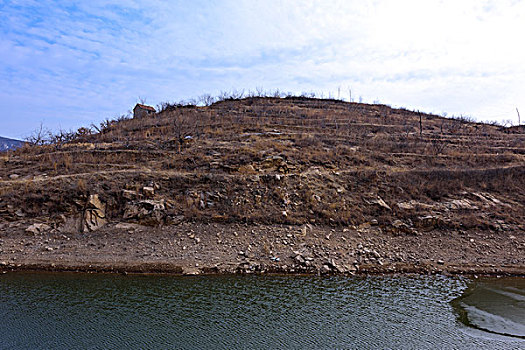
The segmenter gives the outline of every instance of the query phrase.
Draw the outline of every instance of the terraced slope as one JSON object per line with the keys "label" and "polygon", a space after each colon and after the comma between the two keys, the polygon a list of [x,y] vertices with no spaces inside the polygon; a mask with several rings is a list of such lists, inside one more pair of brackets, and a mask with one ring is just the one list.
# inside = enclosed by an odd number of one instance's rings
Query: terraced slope
{"label": "terraced slope", "polygon": [[[134,202],[146,199],[165,202],[167,209],[153,220],[155,224],[168,224],[173,221],[288,223],[292,224],[315,223],[338,225],[357,225],[375,220],[381,225],[390,226],[397,219],[410,226],[423,225],[421,217],[434,216],[435,225],[452,228],[496,229],[502,224],[517,229],[524,222],[525,184],[525,135],[522,128],[510,129],[390,108],[385,106],[299,98],[291,99],[254,98],[220,102],[208,107],[171,107],[151,118],[108,123],[101,133],[84,135],[69,143],[25,148],[5,157],[0,172],[1,220],[14,220],[19,209],[27,217],[77,215],[82,203],[90,194],[98,194],[107,206],[108,218],[122,221],[128,208]],[[138,222],[143,219],[129,214],[128,220]],[[154,191],[145,193],[144,187],[153,187]]]}

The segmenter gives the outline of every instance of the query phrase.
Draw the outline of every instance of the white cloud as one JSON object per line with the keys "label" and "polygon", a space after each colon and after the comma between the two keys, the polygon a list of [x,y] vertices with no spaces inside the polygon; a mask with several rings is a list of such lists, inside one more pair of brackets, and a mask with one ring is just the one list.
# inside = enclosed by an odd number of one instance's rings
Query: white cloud
{"label": "white cloud", "polygon": [[521,34],[525,32],[525,1],[437,1],[400,0],[396,1],[268,1],[228,0],[215,2],[203,1],[128,1],[125,6],[119,1],[80,1],[56,2],[44,1],[18,1],[0,5],[5,20],[0,25],[0,57],[4,65],[0,68],[0,103],[9,110],[9,128],[1,131],[8,136],[20,136],[29,132],[11,122],[21,116],[36,127],[44,117],[51,126],[74,127],[127,111],[139,96],[147,97],[151,104],[234,88],[278,88],[285,91],[335,91],[339,86],[352,88],[354,96],[428,111],[471,114],[480,119],[512,119],[515,106],[524,102],[525,50],[520,44]]}

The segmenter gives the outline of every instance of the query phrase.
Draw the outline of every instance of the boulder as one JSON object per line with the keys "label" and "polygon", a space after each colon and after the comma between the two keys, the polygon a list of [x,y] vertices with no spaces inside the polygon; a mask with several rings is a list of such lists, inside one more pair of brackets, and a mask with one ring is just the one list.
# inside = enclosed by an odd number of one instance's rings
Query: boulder
{"label": "boulder", "polygon": [[47,231],[51,229],[51,226],[48,225],[43,223],[36,223],[31,225],[24,231],[35,234],[40,234]]}
{"label": "boulder", "polygon": [[275,155],[276,156],[270,156],[264,159],[262,163],[262,165],[266,168],[274,167],[282,165],[285,161],[283,157]]}
{"label": "boulder", "polygon": [[249,165],[243,165],[239,167],[238,172],[244,174],[256,174],[257,172],[255,168],[252,164],[247,164]]}
{"label": "boulder", "polygon": [[261,167],[265,169],[273,169],[278,171],[282,173],[286,173],[290,170],[288,165],[283,157],[275,155],[276,156],[270,156],[264,159],[261,164]]}
{"label": "boulder", "polygon": [[308,231],[312,231],[313,229],[312,225],[308,224],[306,224],[301,227],[301,236],[305,237],[306,236]]}
{"label": "boulder", "polygon": [[107,222],[105,205],[100,201],[98,194],[93,194],[95,195],[90,195],[85,205],[83,210],[81,223],[80,228],[81,232],[90,232],[95,231],[100,228],[104,226]]}
{"label": "boulder", "polygon": [[141,197],[141,195],[135,191],[129,190],[124,190],[126,189],[122,190],[122,194],[123,198],[124,198],[128,200],[135,200],[140,197]]}
{"label": "boulder", "polygon": [[306,261],[302,255],[296,255],[294,258],[294,260],[297,264],[302,265],[304,265]]}
{"label": "boulder", "polygon": [[403,202],[399,202],[401,203],[397,203],[398,208],[401,209],[407,210],[411,210],[415,208],[413,204],[411,203]]}
{"label": "boulder", "polygon": [[344,269],[340,267],[335,263],[334,259],[329,259],[323,263],[321,271],[322,274],[331,273],[335,273],[335,272],[339,273],[343,273],[344,271]]}
{"label": "boulder", "polygon": [[412,228],[412,227],[405,223],[400,220],[396,219],[392,224],[390,230],[391,230],[393,234],[398,234],[403,233],[412,235],[416,235],[419,233]]}
{"label": "boulder", "polygon": [[390,210],[391,210],[390,206],[380,197],[379,196],[376,198],[371,200],[371,203],[375,204],[385,209]]}
{"label": "boulder", "polygon": [[321,275],[330,274],[332,271],[330,267],[331,266],[325,265],[327,264],[323,264],[320,270],[320,273]]}
{"label": "boulder", "polygon": [[199,275],[200,273],[200,269],[196,267],[183,267],[182,272],[183,275],[188,276],[192,276]]}
{"label": "boulder", "polygon": [[155,193],[155,189],[154,187],[146,186],[142,188],[143,195],[149,198],[151,198],[153,197]]}
{"label": "boulder", "polygon": [[438,227],[444,223],[443,219],[440,217],[432,215],[428,215],[426,216],[421,216],[417,218],[419,219],[415,222],[415,226],[419,229],[426,231],[429,231],[433,229]]}

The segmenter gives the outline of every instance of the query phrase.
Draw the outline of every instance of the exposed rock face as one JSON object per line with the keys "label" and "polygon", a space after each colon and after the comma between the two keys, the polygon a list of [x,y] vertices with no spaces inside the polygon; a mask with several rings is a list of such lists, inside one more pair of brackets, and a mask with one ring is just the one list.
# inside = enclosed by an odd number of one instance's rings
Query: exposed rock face
{"label": "exposed rock face", "polygon": [[83,211],[80,229],[81,232],[91,232],[96,230],[104,226],[107,222],[105,206],[100,200],[98,194],[93,194],[95,195],[90,195]]}
{"label": "exposed rock face", "polygon": [[471,210],[475,210],[479,208],[473,204],[470,200],[466,199],[456,199],[446,203],[445,204],[446,208],[451,209],[458,209]]}
{"label": "exposed rock face", "polygon": [[399,202],[401,203],[397,203],[398,208],[406,210],[411,210],[415,209],[415,206],[411,203],[403,202]]}
{"label": "exposed rock face", "polygon": [[129,202],[126,206],[124,217],[125,220],[132,220],[145,225],[160,225],[164,222],[166,215],[166,206],[164,200],[156,201],[158,200],[144,200],[130,203]]}

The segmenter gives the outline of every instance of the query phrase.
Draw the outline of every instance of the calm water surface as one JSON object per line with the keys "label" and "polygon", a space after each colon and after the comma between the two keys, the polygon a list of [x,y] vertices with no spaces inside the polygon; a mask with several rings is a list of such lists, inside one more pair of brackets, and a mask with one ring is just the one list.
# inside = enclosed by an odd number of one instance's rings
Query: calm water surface
{"label": "calm water surface", "polygon": [[9,273],[0,275],[0,349],[208,349],[212,348],[315,349],[353,348],[366,349],[525,349],[525,278],[473,280],[438,276],[412,277],[344,277],[202,276],[186,278],[170,276],[143,276]]}

